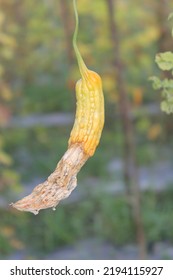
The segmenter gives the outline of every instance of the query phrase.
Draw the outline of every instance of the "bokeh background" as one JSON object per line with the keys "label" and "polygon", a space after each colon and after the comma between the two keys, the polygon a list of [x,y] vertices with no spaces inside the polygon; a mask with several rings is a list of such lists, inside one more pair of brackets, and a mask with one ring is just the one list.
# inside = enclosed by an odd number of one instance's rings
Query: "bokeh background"
{"label": "bokeh background", "polygon": [[82,169],[78,177],[78,186],[69,198],[60,203],[56,211],[49,210],[41,211],[37,216],[12,209],[9,204],[30,193],[35,185],[45,180],[52,171],[65,151],[75,115],[75,84],[80,76],[72,44],[72,38],[75,24],[72,0],[0,0],[0,259],[137,259],[141,258],[158,259],[173,259],[173,127],[172,116],[161,112],[160,108],[161,94],[153,90],[149,77],[155,75],[170,77],[170,73],[161,73],[154,62],[156,53],[173,50],[173,40],[171,36],[172,21],[167,20],[168,16],[173,10],[173,2],[166,0],[147,0],[143,1],[131,0],[77,0],[80,19],[78,45],[88,67],[98,72],[102,76],[105,99],[106,120],[101,142],[95,154]]}

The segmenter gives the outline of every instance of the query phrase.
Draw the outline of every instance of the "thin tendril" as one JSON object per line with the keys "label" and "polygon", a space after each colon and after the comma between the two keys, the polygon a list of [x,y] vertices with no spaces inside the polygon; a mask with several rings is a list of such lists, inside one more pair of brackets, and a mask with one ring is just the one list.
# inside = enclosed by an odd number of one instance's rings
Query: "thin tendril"
{"label": "thin tendril", "polygon": [[80,72],[82,76],[82,77],[86,78],[87,76],[87,72],[88,70],[82,57],[79,51],[77,44],[77,38],[79,22],[78,12],[77,11],[76,0],[73,0],[73,4],[75,15],[76,24],[74,33],[73,38],[73,45],[74,49],[77,59],[79,67]]}

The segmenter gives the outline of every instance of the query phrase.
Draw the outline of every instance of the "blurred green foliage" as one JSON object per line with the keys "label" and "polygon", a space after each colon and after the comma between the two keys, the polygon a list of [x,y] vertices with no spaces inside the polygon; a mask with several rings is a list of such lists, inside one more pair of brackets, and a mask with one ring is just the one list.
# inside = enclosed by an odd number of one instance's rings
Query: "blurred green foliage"
{"label": "blurred green foliage", "polygon": [[[173,113],[173,79],[170,79],[166,78],[161,80],[161,79],[155,76],[150,78],[153,82],[153,88],[157,90],[162,90],[162,94],[163,100],[161,103],[161,110],[169,114],[172,113]],[[169,52],[160,53],[156,55],[156,62],[160,69],[164,71],[173,71],[173,53],[169,51]]]}
{"label": "blurred green foliage", "polygon": [[[70,56],[67,37],[71,39],[74,23],[71,1],[64,1],[68,7],[68,17],[63,17],[60,1],[52,0],[43,0],[39,1],[31,0],[2,0],[0,15],[0,196],[3,202],[0,211],[0,258],[6,257],[15,251],[26,250],[28,255],[40,257],[66,244],[71,244],[88,236],[96,236],[109,240],[114,244],[120,245],[135,242],[134,228],[125,196],[103,192],[102,185],[106,189],[110,182],[114,181],[115,188],[118,181],[122,179],[122,167],[112,173],[108,169],[109,164],[115,159],[123,160],[123,138],[118,110],[118,101],[117,82],[113,71],[112,50],[106,5],[104,0],[84,0],[78,1],[78,7],[80,18],[79,47],[87,65],[92,69],[98,71],[102,78],[105,96],[106,120],[104,131],[100,144],[93,158],[88,161],[79,175],[77,193],[80,189],[85,191],[86,198],[67,204],[62,202],[55,212],[51,210],[43,211],[37,216],[25,213],[20,213],[8,208],[8,204],[16,199],[22,190],[21,185],[33,184],[34,180],[44,180],[54,168],[66,149],[71,126],[59,127],[52,126],[48,127],[39,125],[31,127],[8,127],[8,122],[15,117],[22,119],[30,115],[55,113],[64,112],[75,114],[75,83],[80,76],[78,70],[76,60]],[[149,114],[148,109],[142,114],[142,107],[159,104],[160,100],[148,82],[148,77],[155,73],[159,75],[153,58],[158,49],[162,30],[162,26],[159,20],[159,5],[163,1],[145,1],[139,5],[139,1],[117,1],[117,10],[115,14],[119,31],[121,52],[124,68],[124,76],[134,118],[138,161],[141,166],[148,166],[153,165],[162,160],[172,160],[172,122],[160,115]],[[148,243],[163,240],[173,241],[173,228],[172,205],[173,195],[172,186],[167,190],[166,186],[160,194],[153,191],[145,192],[142,200],[143,214]],[[169,79],[161,80],[154,78],[155,86],[166,90],[165,97],[169,96],[168,92],[172,91],[172,83]],[[157,63],[163,67],[170,68],[172,61],[172,54],[157,56]],[[88,180],[101,184],[99,193],[97,188],[91,191]],[[68,21],[70,27],[67,31],[64,22]]]}
{"label": "blurred green foliage", "polygon": [[[161,79],[155,76],[153,77],[151,77],[150,80],[152,80],[153,84],[153,88],[157,90],[162,90],[162,94],[163,100],[161,103],[161,110],[167,113],[168,114],[173,113],[173,79],[171,78],[169,78]],[[172,76],[173,74],[173,52],[169,51],[165,51],[167,52],[160,53],[156,55],[155,60],[159,68],[160,69],[164,71],[171,71]],[[173,14],[171,12],[168,19],[172,19],[173,18]],[[172,32],[172,37],[173,35],[173,30]]]}

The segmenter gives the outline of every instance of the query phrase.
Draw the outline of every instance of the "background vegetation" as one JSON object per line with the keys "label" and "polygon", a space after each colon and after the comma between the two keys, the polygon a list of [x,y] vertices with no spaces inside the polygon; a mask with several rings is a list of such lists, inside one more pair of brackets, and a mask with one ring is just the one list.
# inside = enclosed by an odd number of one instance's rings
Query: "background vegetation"
{"label": "background vegetation", "polygon": [[[50,174],[65,151],[75,112],[75,83],[80,77],[72,46],[72,38],[74,27],[74,19],[72,1],[57,0],[0,0],[0,218],[0,258],[11,258],[15,252],[24,252],[24,258],[46,258],[47,254],[62,247],[94,236],[99,239],[109,241],[113,247],[137,242],[140,247],[140,238],[136,238],[136,224],[129,208],[128,185],[130,181],[123,176],[132,166],[129,160],[127,168],[123,162],[129,152],[136,162],[135,169],[139,176],[140,206],[142,225],[145,236],[145,246],[148,252],[159,242],[167,242],[173,245],[173,176],[171,177],[173,165],[172,116],[168,116],[160,111],[160,93],[153,90],[149,77],[156,75],[170,80],[170,72],[161,73],[154,61],[156,53],[173,50],[173,40],[171,36],[172,21],[166,21],[173,8],[171,1],[158,0],[140,2],[135,0],[114,1],[113,14],[116,24],[116,30],[111,34],[111,26],[109,5],[113,1],[105,0],[77,0],[80,18],[79,47],[88,67],[98,72],[102,77],[105,97],[106,121],[100,145],[95,154],[81,171],[78,180],[78,187],[69,199],[60,204],[55,212],[50,210],[42,211],[37,217],[31,214],[18,212],[8,207],[9,203],[29,193],[36,184],[42,181]],[[133,128],[133,154],[125,149],[127,133],[122,127],[124,118],[121,96],[122,89],[126,93],[129,114],[126,119]],[[116,31],[116,38],[111,38]],[[163,258],[171,256],[165,256],[163,251]],[[121,60],[116,60],[117,55]],[[131,198],[135,195],[132,191]]]}

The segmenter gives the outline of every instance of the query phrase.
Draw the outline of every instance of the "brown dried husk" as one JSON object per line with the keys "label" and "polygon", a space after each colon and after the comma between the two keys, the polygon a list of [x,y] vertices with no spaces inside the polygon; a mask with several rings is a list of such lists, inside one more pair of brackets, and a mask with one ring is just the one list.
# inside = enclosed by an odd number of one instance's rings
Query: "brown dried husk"
{"label": "brown dried husk", "polygon": [[53,208],[53,211],[60,201],[68,197],[77,185],[77,175],[81,168],[89,157],[83,150],[82,144],[77,143],[70,146],[61,159],[57,165],[57,166],[53,173],[48,177],[46,181],[36,186],[33,190],[31,194],[16,202],[11,204],[11,206],[21,211],[26,211],[34,213],[35,215],[39,213],[40,210],[48,208]]}

